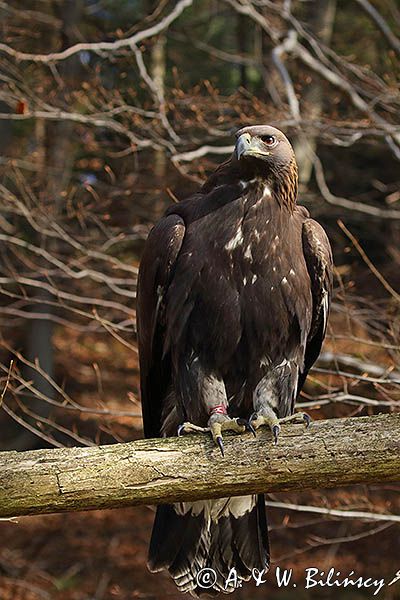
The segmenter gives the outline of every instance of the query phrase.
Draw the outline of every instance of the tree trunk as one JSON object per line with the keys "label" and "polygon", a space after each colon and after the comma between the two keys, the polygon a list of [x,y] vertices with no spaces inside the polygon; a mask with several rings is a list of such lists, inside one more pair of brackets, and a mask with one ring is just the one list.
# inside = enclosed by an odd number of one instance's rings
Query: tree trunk
{"label": "tree trunk", "polygon": [[[243,57],[246,55],[247,49],[247,38],[248,26],[247,19],[243,15],[237,14],[237,44],[238,54]],[[239,66],[239,70],[240,76],[239,81],[239,85],[247,90],[248,83],[247,74],[247,69],[245,64],[241,63]]]}
{"label": "tree trunk", "polygon": [[[327,45],[330,43],[333,29],[336,11],[336,0],[314,0],[308,8],[309,15],[308,24],[310,31],[322,42]],[[313,155],[316,149],[317,143],[317,135],[299,135],[294,143],[294,148],[299,169],[299,179],[300,183],[303,188],[307,187],[311,177],[313,165]],[[313,73],[313,78],[310,84],[306,85],[302,97],[302,117],[310,121],[318,120],[321,114],[323,106],[323,92],[321,84],[317,77]]]}
{"label": "tree trunk", "polygon": [[[155,87],[160,105],[158,110],[164,110],[166,66],[167,56],[167,37],[163,33],[157,36],[151,49],[151,57],[149,73]],[[156,187],[162,192],[164,188],[167,169],[167,158],[164,148],[157,148],[153,150],[153,169]],[[160,192],[154,203],[154,219],[157,220],[161,217],[165,209],[165,200]],[[147,0],[147,9],[149,14],[156,10],[158,3],[153,0]],[[160,134],[163,135],[161,123],[159,124]],[[154,109],[157,110],[157,105]]]}
{"label": "tree trunk", "polygon": [[[164,100],[165,77],[166,69],[166,37],[163,35],[159,35],[152,49],[151,58],[151,76],[161,98]],[[155,149],[155,160],[154,169],[156,177],[161,180],[165,177],[166,169],[166,160],[165,151],[162,149]]]}
{"label": "tree trunk", "polygon": [[[38,172],[37,183],[38,194],[41,205],[45,207],[50,217],[56,219],[62,210],[64,201],[62,194],[70,180],[73,162],[73,123],[69,121],[49,122],[37,120],[35,130],[37,152],[36,152]],[[30,320],[27,329],[25,345],[25,357],[31,362],[38,360],[41,368],[49,377],[54,378],[53,333],[53,321],[45,316],[43,318]],[[79,19],[82,4],[73,0],[66,0],[59,9],[59,16],[63,26],[58,33],[63,49],[75,41],[74,28]],[[50,398],[54,398],[54,389],[46,379],[32,367],[24,366],[23,373],[25,379],[31,381],[38,392]],[[48,291],[38,289],[34,296],[33,311],[47,316],[53,309],[48,302],[55,299]],[[23,431],[12,440],[12,448],[21,449],[35,446],[40,440],[28,431]],[[73,80],[79,60],[74,58],[59,66],[60,79],[66,83],[65,89],[69,89],[68,82]],[[26,398],[25,401],[30,411],[42,417],[48,416],[50,405],[39,398]],[[52,253],[56,253],[56,242],[36,239],[36,243],[43,245]],[[24,419],[34,424],[34,418],[25,416]]]}

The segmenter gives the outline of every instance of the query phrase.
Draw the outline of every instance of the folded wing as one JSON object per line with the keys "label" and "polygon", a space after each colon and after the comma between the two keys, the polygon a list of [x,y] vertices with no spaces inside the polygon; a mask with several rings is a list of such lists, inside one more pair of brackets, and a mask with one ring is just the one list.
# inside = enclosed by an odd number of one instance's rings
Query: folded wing
{"label": "folded wing", "polygon": [[302,234],[303,251],[311,284],[313,303],[313,309],[311,329],[308,336],[305,355],[304,366],[299,378],[298,393],[300,392],[310,369],[319,355],[325,335],[332,294],[333,262],[331,248],[328,238],[323,228],[313,219],[308,219],[304,222]]}
{"label": "folded wing", "polygon": [[149,235],[142,258],[139,272],[137,298],[137,321],[140,367],[141,373],[141,390],[144,432],[146,437],[160,437],[162,403],[171,381],[171,368],[169,354],[164,355],[165,322],[163,324],[163,301],[173,276],[174,267],[182,245],[185,233],[185,225],[183,220],[180,216],[171,214],[160,221],[152,230]]}

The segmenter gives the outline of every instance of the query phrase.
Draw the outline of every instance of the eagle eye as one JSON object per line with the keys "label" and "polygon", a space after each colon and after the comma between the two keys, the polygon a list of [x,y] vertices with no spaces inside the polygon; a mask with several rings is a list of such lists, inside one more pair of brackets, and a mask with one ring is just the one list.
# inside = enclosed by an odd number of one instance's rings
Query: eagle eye
{"label": "eagle eye", "polygon": [[276,139],[273,135],[267,135],[265,136],[261,136],[261,139],[266,145],[271,147],[275,145],[277,140]]}

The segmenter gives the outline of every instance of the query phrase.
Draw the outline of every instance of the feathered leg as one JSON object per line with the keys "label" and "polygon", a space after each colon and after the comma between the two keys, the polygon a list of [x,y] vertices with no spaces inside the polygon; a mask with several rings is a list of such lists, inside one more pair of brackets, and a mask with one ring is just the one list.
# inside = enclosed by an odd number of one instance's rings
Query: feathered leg
{"label": "feathered leg", "polygon": [[222,432],[227,431],[232,431],[238,433],[242,433],[247,430],[252,431],[255,436],[255,431],[252,425],[244,419],[238,418],[231,418],[228,413],[228,402],[224,382],[216,376],[204,376],[201,383],[201,396],[204,409],[209,416],[206,428],[189,422],[185,422],[178,426],[177,435],[182,435],[188,433],[201,433],[210,432],[215,443],[219,446],[222,456],[224,456],[224,449]]}
{"label": "feathered leg", "polygon": [[256,387],[253,396],[253,404],[254,412],[250,418],[250,423],[256,431],[261,425],[267,425],[271,430],[276,445],[281,428],[281,423],[292,421],[297,421],[304,422],[307,428],[311,419],[306,413],[300,412],[291,414],[297,389],[298,371],[297,366],[289,361],[282,361],[282,363],[269,371],[260,381]]}

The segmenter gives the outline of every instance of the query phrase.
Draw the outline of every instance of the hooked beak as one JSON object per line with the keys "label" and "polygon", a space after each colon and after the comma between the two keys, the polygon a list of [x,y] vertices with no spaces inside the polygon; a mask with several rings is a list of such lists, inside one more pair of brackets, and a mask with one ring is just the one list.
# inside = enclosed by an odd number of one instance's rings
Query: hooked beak
{"label": "hooked beak", "polygon": [[243,157],[250,156],[256,157],[261,155],[264,156],[269,154],[269,152],[265,152],[265,150],[261,147],[260,142],[256,137],[252,137],[249,133],[244,133],[238,137],[235,147],[235,154],[238,161]]}
{"label": "hooked beak", "polygon": [[246,153],[251,147],[251,135],[248,133],[244,133],[238,137],[235,147],[235,151],[237,160],[240,160],[241,157],[246,154]]}

